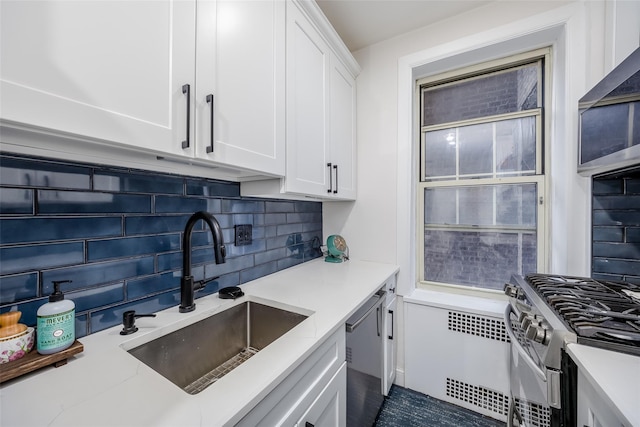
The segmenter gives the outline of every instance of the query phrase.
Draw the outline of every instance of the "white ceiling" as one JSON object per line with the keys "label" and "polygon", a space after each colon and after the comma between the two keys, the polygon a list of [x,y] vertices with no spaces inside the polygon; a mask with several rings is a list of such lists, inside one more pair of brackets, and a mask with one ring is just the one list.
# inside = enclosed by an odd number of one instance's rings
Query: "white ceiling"
{"label": "white ceiling", "polygon": [[491,2],[483,0],[315,0],[347,46],[352,52],[373,44],[422,27],[484,5]]}

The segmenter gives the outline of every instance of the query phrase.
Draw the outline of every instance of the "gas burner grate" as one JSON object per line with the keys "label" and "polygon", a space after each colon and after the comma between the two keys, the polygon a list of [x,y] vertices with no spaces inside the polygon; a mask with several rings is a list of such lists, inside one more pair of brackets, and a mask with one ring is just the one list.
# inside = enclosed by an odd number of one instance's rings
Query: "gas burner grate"
{"label": "gas burner grate", "polygon": [[586,338],[591,342],[600,340],[604,342],[619,343],[634,347],[640,352],[640,303],[630,296],[640,292],[640,286],[629,283],[606,281],[568,276],[540,274],[526,275],[526,281],[535,291],[578,336],[578,343],[581,338]]}

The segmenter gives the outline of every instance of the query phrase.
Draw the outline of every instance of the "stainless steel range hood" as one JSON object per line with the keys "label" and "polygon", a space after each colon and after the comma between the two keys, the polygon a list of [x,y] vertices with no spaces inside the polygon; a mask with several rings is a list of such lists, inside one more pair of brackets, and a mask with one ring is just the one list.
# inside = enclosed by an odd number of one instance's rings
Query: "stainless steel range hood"
{"label": "stainless steel range hood", "polygon": [[640,48],[638,48],[579,101],[580,126],[579,133],[578,171],[581,175],[588,176],[598,175],[634,165],[640,164]]}

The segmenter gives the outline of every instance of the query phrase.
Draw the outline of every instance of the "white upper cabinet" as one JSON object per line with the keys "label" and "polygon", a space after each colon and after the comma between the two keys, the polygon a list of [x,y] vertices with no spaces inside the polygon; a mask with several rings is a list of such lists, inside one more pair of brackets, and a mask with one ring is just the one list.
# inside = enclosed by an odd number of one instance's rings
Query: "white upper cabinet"
{"label": "white upper cabinet", "polygon": [[287,170],[284,185],[285,192],[296,193],[330,199],[355,199],[356,194],[355,167],[355,151],[356,145],[355,122],[356,95],[355,78],[342,63],[318,29],[294,3],[289,3],[287,14]]}
{"label": "white upper cabinet", "polygon": [[196,100],[196,147],[198,157],[210,159],[230,166],[236,166],[279,176],[284,175],[285,157],[285,7],[284,1],[198,0],[197,8]]}
{"label": "white upper cabinet", "polygon": [[330,158],[332,165],[332,175],[330,181],[332,193],[335,197],[347,199],[356,199],[356,94],[355,79],[335,55],[332,55],[330,74]]}
{"label": "white upper cabinet", "polygon": [[331,53],[328,45],[313,25],[295,5],[289,3],[287,13],[287,163],[285,183],[285,190],[289,192],[321,196],[329,195],[330,163],[328,124],[329,126],[328,79],[330,67]]}
{"label": "white upper cabinet", "polygon": [[183,85],[189,84],[193,87],[195,75],[195,3],[186,1],[4,1],[0,2],[0,50],[2,54],[2,65],[0,69],[0,115],[6,125],[23,125],[181,156],[193,156],[193,146],[183,150],[181,142],[186,141],[188,108],[187,97],[182,90]]}
{"label": "white upper cabinet", "polygon": [[208,174],[214,171],[257,183],[243,188],[243,194],[347,200],[355,199],[355,78],[360,68],[313,0],[143,0],[128,1],[2,0],[0,4],[0,94],[0,125],[7,130],[2,142],[20,151],[62,158],[74,152],[75,159],[121,164],[139,161],[141,167],[164,170],[156,157],[177,161],[179,172]]}
{"label": "white upper cabinet", "polygon": [[356,91],[355,78],[359,71],[359,67],[315,3],[307,0],[287,1],[286,34],[286,173],[284,178],[275,180],[243,182],[241,189],[242,195],[302,198],[310,197],[325,200],[354,200],[356,196]]}
{"label": "white upper cabinet", "polygon": [[2,66],[0,70],[1,118],[5,126],[26,127],[124,147],[201,165],[222,166],[248,171],[244,176],[284,176],[285,153],[285,2],[280,0],[264,1],[227,0],[81,1],[4,1],[0,2]]}

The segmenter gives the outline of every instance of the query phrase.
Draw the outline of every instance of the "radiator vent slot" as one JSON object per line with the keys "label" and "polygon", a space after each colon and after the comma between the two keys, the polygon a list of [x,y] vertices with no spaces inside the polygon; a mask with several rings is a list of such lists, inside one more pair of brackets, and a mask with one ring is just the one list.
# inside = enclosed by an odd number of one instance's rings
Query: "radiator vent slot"
{"label": "radiator vent slot", "polygon": [[346,362],[348,363],[352,363],[352,348],[348,346],[346,348]]}
{"label": "radiator vent slot", "polygon": [[495,319],[487,317],[458,312],[448,311],[448,328],[449,330],[504,342],[510,342],[506,329],[504,321],[500,319]]}
{"label": "radiator vent slot", "polygon": [[473,385],[449,378],[446,378],[446,395],[452,398],[483,409],[489,411],[506,416],[508,412],[509,401],[507,396],[502,393],[482,387]]}
{"label": "radiator vent slot", "polygon": [[516,398],[515,400],[515,404],[522,419],[527,426],[538,427],[550,427],[550,408],[536,403]]}

